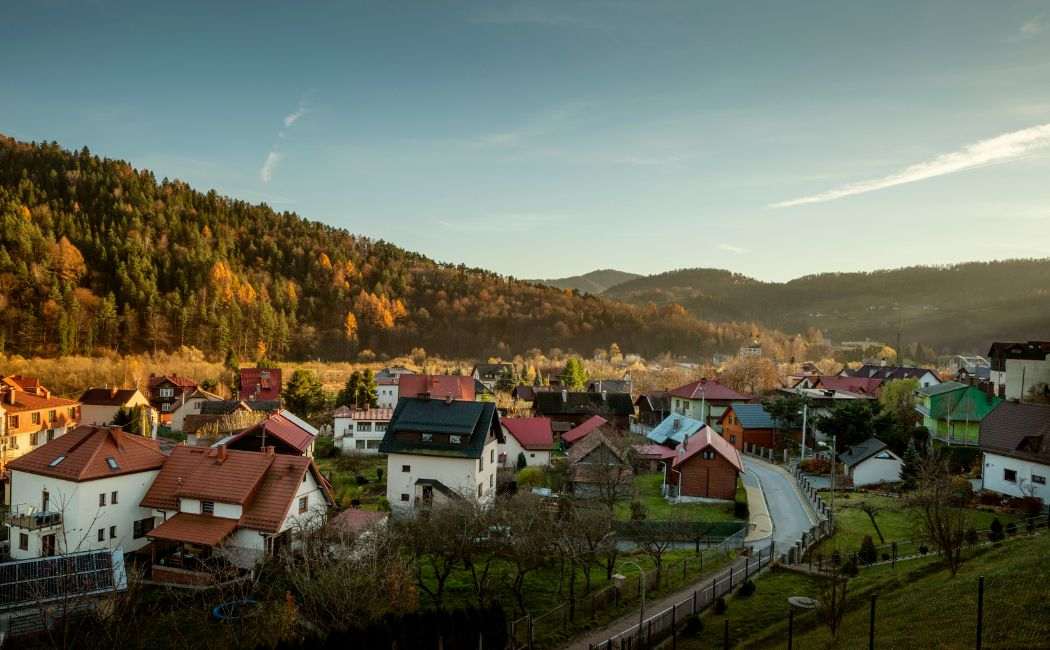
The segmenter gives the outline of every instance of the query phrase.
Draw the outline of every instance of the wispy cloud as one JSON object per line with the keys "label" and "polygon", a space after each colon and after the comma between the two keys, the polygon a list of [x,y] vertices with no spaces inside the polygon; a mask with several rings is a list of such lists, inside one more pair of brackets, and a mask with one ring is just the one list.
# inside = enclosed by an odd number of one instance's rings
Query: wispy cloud
{"label": "wispy cloud", "polygon": [[261,181],[264,183],[269,183],[277,166],[283,157],[283,154],[272,149],[267,155],[265,160],[259,172]]}
{"label": "wispy cloud", "polygon": [[736,254],[743,254],[749,252],[748,249],[726,243],[721,243],[716,247],[720,250]]}
{"label": "wispy cloud", "polygon": [[993,164],[1002,163],[1025,157],[1041,149],[1050,147],[1050,123],[1004,134],[966,146],[959,150],[941,155],[930,160],[908,166],[902,170],[881,178],[858,182],[813,195],[770,204],[773,209],[825,202],[954,173]]}
{"label": "wispy cloud", "polygon": [[1047,23],[1043,16],[1037,16],[1025,22],[1018,31],[1010,40],[1015,41],[1020,41],[1029,39],[1037,36],[1047,30]]}
{"label": "wispy cloud", "polygon": [[[265,184],[270,182],[278,165],[285,155],[280,151],[277,143],[275,143],[267,154],[262,166],[259,171],[260,180]],[[287,132],[310,111],[305,100],[300,100],[296,110],[286,115],[282,120],[284,128],[277,131],[277,137],[284,140],[287,136]]]}

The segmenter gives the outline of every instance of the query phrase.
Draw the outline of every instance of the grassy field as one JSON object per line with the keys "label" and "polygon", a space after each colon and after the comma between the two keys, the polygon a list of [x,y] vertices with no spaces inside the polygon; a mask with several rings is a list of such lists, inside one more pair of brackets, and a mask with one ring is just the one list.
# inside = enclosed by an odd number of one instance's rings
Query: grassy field
{"label": "grassy field", "polygon": [[[862,570],[859,576],[850,580],[847,613],[835,639],[814,612],[795,616],[795,648],[867,648],[870,598],[877,593],[876,620],[877,647],[922,647],[957,648],[973,647],[975,636],[977,585],[979,576],[985,576],[984,645],[991,648],[1024,648],[1045,647],[1050,630],[1050,603],[1045,596],[1050,570],[1044,559],[1050,551],[1050,535],[1044,534],[984,547],[970,554],[956,577],[951,577],[944,565],[934,558]],[[788,596],[799,595],[820,598],[820,586],[817,579],[776,569],[756,580],[756,592],[748,598],[731,597],[724,617],[710,613],[703,617],[704,628],[698,637],[678,642],[686,650],[721,647],[724,622],[728,617],[733,648],[778,648],[786,646]]]}
{"label": "grassy field", "polygon": [[[666,520],[679,515],[684,516],[686,520],[708,522],[736,521],[733,503],[693,503],[671,504],[660,494],[663,477],[661,473],[638,474],[633,480],[633,489],[637,498],[646,508],[648,520]],[[626,521],[631,518],[631,499],[617,502],[615,510],[618,519]]]}
{"label": "grassy field", "polygon": [[[915,514],[910,510],[905,499],[880,496],[857,492],[848,493],[838,492],[835,497],[836,531],[834,535],[820,544],[814,551],[827,557],[836,550],[843,554],[857,551],[865,536],[871,536],[876,545],[916,539],[919,535]],[[973,525],[978,530],[988,529],[993,519],[998,517],[1005,527],[1008,522],[1017,520],[1017,516],[972,509]],[[882,543],[869,517],[861,508],[862,504],[869,504],[877,508],[876,521],[886,541]],[[821,491],[821,498],[830,503],[830,493]]]}
{"label": "grassy field", "polygon": [[[356,498],[361,500],[361,509],[376,510],[380,508],[386,492],[385,483],[386,457],[378,455],[344,455],[322,459],[320,450],[315,460],[322,474],[331,481],[335,498],[338,505],[344,508],[350,506],[350,500]],[[359,485],[356,476],[362,476],[367,482]],[[320,449],[321,441],[329,440],[323,437],[318,440]],[[379,475],[380,471],[384,474],[381,479]]]}

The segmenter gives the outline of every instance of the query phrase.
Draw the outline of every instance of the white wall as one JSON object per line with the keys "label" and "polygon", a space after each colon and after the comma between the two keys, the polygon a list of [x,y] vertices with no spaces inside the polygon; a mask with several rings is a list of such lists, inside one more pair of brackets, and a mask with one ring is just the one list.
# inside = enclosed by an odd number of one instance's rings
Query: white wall
{"label": "white wall", "polygon": [[[1034,496],[1041,499],[1044,504],[1050,504],[1050,487],[1046,483],[1037,484],[1032,481],[1032,475],[1040,476],[1050,483],[1050,466],[986,452],[982,455],[984,459],[983,478],[983,488],[987,490],[1015,497]],[[1016,473],[1016,481],[1012,482],[1005,480],[1003,472],[1007,469],[1013,469]]]}
{"label": "white wall", "polygon": [[[243,510],[241,505],[237,504],[213,501],[213,516],[231,519],[240,519]],[[201,500],[185,498],[179,498],[179,511],[184,513],[193,514],[203,514],[201,508]]]}
{"label": "white wall", "polygon": [[1050,358],[1042,360],[1005,359],[1005,367],[1006,399],[1021,399],[1035,384],[1050,384]]}
{"label": "white wall", "polygon": [[[55,533],[57,553],[91,550],[122,548],[126,551],[138,550],[148,542],[147,538],[133,539],[134,521],[151,517],[152,511],[138,506],[159,470],[114,476],[79,483],[17,471],[11,471],[12,508],[25,503],[38,509],[42,506],[42,491],[46,488],[49,493],[49,510],[63,513],[63,522],[61,528],[30,531],[11,528],[12,559],[39,557],[41,534]],[[29,532],[31,546],[27,552],[18,550],[18,536],[19,532]],[[106,493],[106,506],[99,507],[99,493]],[[98,542],[97,529],[105,529],[104,541]],[[119,493],[117,505],[111,504],[112,491]],[[116,538],[110,538],[110,526],[116,526]]]}
{"label": "white wall", "polygon": [[[434,479],[469,499],[477,500],[477,487],[479,483],[483,485],[481,503],[490,504],[494,498],[496,490],[495,483],[498,461],[492,462],[497,454],[498,444],[494,437],[483,449],[484,460],[483,468],[478,470],[479,460],[471,458],[457,458],[394,453],[388,455],[387,480],[387,497],[394,512],[407,512],[415,507],[416,483],[418,479]],[[402,472],[402,465],[410,465],[410,472]],[[402,501],[401,494],[408,494],[408,501]]]}
{"label": "white wall", "polygon": [[517,439],[509,433],[504,426],[504,435],[506,443],[499,446],[499,450],[498,454],[504,454],[505,458],[503,466],[510,468],[516,468],[519,453],[525,453],[527,466],[546,466],[550,465],[550,451],[546,450],[540,451],[530,451],[521,446]]}
{"label": "white wall", "polygon": [[118,413],[120,406],[86,405],[81,405],[81,424],[100,426],[110,424]]}
{"label": "white wall", "polygon": [[[337,443],[342,450],[348,452],[377,454],[379,445],[385,434],[386,425],[390,424],[388,420],[354,420],[350,418],[334,418],[333,426]],[[371,431],[358,431],[360,422],[367,422],[370,426]],[[364,447],[360,448],[357,441],[364,441]],[[377,431],[377,426],[382,426],[382,430]]]}
{"label": "white wall", "polygon": [[378,407],[383,408],[392,408],[396,407],[398,396],[399,387],[396,383],[392,385],[381,385],[377,386]]}
{"label": "white wall", "polygon": [[201,397],[189,399],[179,405],[171,414],[171,420],[169,426],[172,431],[181,432],[184,426],[185,416],[193,414],[200,414],[202,404],[211,400]]}
{"label": "white wall", "polygon": [[[900,474],[902,467],[902,460],[887,450],[873,456],[850,468],[850,472],[855,486],[871,485],[883,482],[895,482],[900,480]],[[888,456],[888,458],[880,458],[880,456]]]}

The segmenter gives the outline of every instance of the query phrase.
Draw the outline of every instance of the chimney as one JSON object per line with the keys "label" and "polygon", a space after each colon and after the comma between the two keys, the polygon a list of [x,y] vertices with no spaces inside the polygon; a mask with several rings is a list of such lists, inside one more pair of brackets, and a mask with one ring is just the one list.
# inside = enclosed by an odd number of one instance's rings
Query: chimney
{"label": "chimney", "polygon": [[562,401],[567,403],[568,395],[568,390],[563,388],[561,392]]}
{"label": "chimney", "polygon": [[224,463],[227,459],[228,455],[227,454],[227,448],[225,444],[218,446],[218,461],[220,464]]}
{"label": "chimney", "polygon": [[8,404],[13,405],[16,403],[16,395],[17,389],[12,387],[7,391],[6,396],[6,400]]}
{"label": "chimney", "polygon": [[111,398],[115,398],[117,394],[118,390],[116,387],[112,387],[111,389],[110,387],[110,396]]}
{"label": "chimney", "polygon": [[[265,450],[266,455],[271,456],[275,456],[275,446],[271,445],[269,445],[264,448]],[[225,445],[223,445],[222,448],[225,452]]]}
{"label": "chimney", "polygon": [[601,394],[603,402],[606,401],[607,401],[607,391],[603,389],[601,390]]}

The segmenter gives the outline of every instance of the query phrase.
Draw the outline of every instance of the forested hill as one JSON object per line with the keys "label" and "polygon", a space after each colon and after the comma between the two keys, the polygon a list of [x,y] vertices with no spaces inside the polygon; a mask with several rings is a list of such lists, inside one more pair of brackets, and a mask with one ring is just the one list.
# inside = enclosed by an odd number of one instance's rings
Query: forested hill
{"label": "forested hill", "polygon": [[834,341],[868,337],[893,343],[900,328],[903,342],[923,345],[938,351],[972,351],[984,353],[991,341],[1050,337],[1050,258],[962,264],[939,267],[919,266],[883,271],[810,275],[784,283],[767,283],[726,271],[713,269],[684,269],[634,280],[612,287],[603,295],[637,304],[679,303],[699,318],[715,320],[751,320],[786,331],[798,331],[807,327],[819,328]]}
{"label": "forested hill", "polygon": [[0,351],[12,354],[127,352],[193,346],[217,356],[232,350],[245,359],[263,353],[275,358],[352,358],[367,350],[394,355],[422,346],[430,353],[477,357],[513,354],[535,348],[589,351],[617,342],[623,350],[650,355],[666,351],[691,354],[733,350],[752,335],[752,325],[704,323],[673,305],[640,307],[523,282],[481,270],[436,263],[420,255],[283,212],[218,195],[198,192],[179,181],[157,180],[151,172],[82,151],[73,153],[52,144],[26,144],[0,136]]}
{"label": "forested hill", "polygon": [[529,281],[562,289],[573,289],[583,293],[599,294],[614,286],[632,280],[645,277],[637,274],[611,269],[601,269],[580,275],[554,279],[534,280]]}

